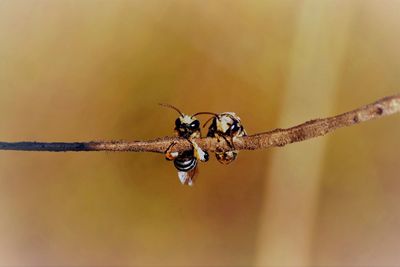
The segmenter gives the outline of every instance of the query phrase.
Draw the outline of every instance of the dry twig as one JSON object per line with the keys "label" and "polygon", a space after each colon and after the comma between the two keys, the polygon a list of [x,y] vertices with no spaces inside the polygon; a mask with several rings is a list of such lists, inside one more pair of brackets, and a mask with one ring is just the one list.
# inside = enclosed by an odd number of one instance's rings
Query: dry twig
{"label": "dry twig", "polygon": [[[253,150],[286,145],[291,143],[303,141],[315,137],[322,136],[339,128],[354,125],[366,121],[400,112],[400,95],[396,95],[383,98],[373,103],[345,113],[330,118],[312,120],[288,129],[277,129],[267,132],[239,138],[235,139],[234,145],[237,150]],[[171,152],[176,151],[180,152],[191,149],[190,143],[185,139],[173,137],[166,137],[147,141],[110,141],[86,142],[64,143],[58,142],[54,143],[36,142],[0,142],[0,150],[39,151],[59,152],[76,151],[119,151],[142,152],[152,152],[163,153],[172,142],[176,142],[176,144]],[[224,150],[229,150],[229,147],[225,141],[218,142],[215,138],[200,138],[194,140],[202,149],[207,151]]]}

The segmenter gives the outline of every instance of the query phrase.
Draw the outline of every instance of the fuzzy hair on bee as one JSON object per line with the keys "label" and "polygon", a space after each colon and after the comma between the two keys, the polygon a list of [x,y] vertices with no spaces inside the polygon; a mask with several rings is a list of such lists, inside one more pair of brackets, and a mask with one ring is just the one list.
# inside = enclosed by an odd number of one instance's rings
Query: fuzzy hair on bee
{"label": "fuzzy hair on bee", "polygon": [[218,138],[218,140],[224,139],[233,150],[222,152],[215,152],[216,157],[219,162],[223,164],[228,164],[232,162],[237,158],[238,152],[234,146],[234,138],[239,137],[246,136],[247,134],[243,126],[239,117],[233,112],[222,112],[224,113],[215,114],[210,120],[206,122],[204,126],[211,120],[212,121],[208,129],[207,137],[213,137]]}
{"label": "fuzzy hair on bee", "polygon": [[180,154],[176,152],[170,152],[172,147],[174,146],[174,143],[171,144],[165,152],[165,156],[167,160],[173,160],[175,168],[178,170],[178,177],[182,184],[192,186],[194,183],[195,177],[198,171],[197,166],[199,160],[204,162],[208,161],[209,157],[208,153],[200,148],[192,139],[201,137],[200,125],[200,121],[195,117],[196,114],[192,115],[192,116],[184,114],[178,109],[172,105],[166,104],[159,104],[165,107],[171,108],[177,111],[180,115],[175,121],[175,127],[174,129],[176,136],[184,138],[188,140],[192,145],[193,149],[184,152]]}

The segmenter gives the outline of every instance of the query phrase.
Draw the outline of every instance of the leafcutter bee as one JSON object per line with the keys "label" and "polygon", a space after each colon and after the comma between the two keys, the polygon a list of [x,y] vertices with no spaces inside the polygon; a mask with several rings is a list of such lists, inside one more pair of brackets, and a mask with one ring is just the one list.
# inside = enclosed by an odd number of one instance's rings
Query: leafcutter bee
{"label": "leafcutter bee", "polygon": [[175,134],[180,137],[187,139],[192,145],[193,149],[184,152],[180,154],[177,152],[171,152],[171,148],[176,144],[172,142],[165,152],[166,160],[173,160],[175,168],[178,170],[178,176],[181,183],[187,185],[192,186],[194,182],[195,176],[197,172],[197,165],[199,160],[204,162],[208,161],[209,157],[208,153],[200,148],[192,139],[201,137],[200,126],[199,120],[195,117],[197,113],[191,116],[189,115],[183,114],[180,110],[173,106],[168,104],[159,104],[165,107],[171,108],[177,111],[180,115],[175,122]]}
{"label": "leafcutter bee", "polygon": [[247,134],[241,122],[239,117],[233,112],[222,112],[224,113],[215,114],[211,119],[206,122],[204,126],[211,120],[212,121],[208,129],[207,137],[214,137],[219,139],[224,139],[233,150],[223,152],[217,151],[215,153],[217,159],[220,163],[224,164],[228,164],[235,160],[238,154],[238,150],[235,150],[234,143],[234,138],[239,137],[246,136]]}

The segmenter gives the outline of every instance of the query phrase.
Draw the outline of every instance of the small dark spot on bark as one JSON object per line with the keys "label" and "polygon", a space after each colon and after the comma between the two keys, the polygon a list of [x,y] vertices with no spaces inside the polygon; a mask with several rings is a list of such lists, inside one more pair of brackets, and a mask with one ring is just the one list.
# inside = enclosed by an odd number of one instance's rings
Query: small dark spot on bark
{"label": "small dark spot on bark", "polygon": [[298,128],[300,129],[297,129],[294,133],[293,140],[296,141],[301,141],[306,139],[306,133],[304,129]]}
{"label": "small dark spot on bark", "polygon": [[383,109],[382,107],[377,107],[376,110],[376,114],[378,115],[382,115],[384,110]]}
{"label": "small dark spot on bark", "polygon": [[287,144],[284,142],[280,142],[276,144],[278,145],[276,146],[281,147],[283,147]]}
{"label": "small dark spot on bark", "polygon": [[358,115],[355,115],[353,118],[354,123],[358,123],[359,122],[359,118]]}

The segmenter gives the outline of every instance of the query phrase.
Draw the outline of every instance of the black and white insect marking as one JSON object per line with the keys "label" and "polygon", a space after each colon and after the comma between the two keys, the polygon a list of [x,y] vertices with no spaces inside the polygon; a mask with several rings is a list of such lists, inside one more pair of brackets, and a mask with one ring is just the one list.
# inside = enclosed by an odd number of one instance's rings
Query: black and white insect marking
{"label": "black and white insect marking", "polygon": [[174,144],[173,142],[166,151],[165,154],[167,160],[174,160],[174,165],[178,171],[178,176],[181,183],[187,185],[192,186],[194,182],[195,176],[197,172],[197,165],[199,160],[204,162],[208,161],[209,157],[208,153],[202,150],[192,139],[201,137],[200,126],[200,121],[194,116],[198,114],[195,114],[191,116],[184,114],[178,109],[172,105],[166,104],[159,104],[165,107],[171,108],[177,111],[180,115],[175,122],[175,134],[180,137],[187,139],[192,145],[193,149],[184,152],[180,154],[177,152],[170,152]]}
{"label": "black and white insect marking", "polygon": [[[238,150],[235,150],[234,143],[234,138],[239,137],[246,136],[247,134],[242,124],[239,117],[233,112],[222,112],[224,113],[214,114],[213,118],[208,130],[207,137],[215,137],[219,139],[224,139],[233,150],[222,152],[216,152],[215,154],[218,161],[223,164],[228,164],[235,160],[238,154]],[[207,121],[205,125],[209,122]]]}

